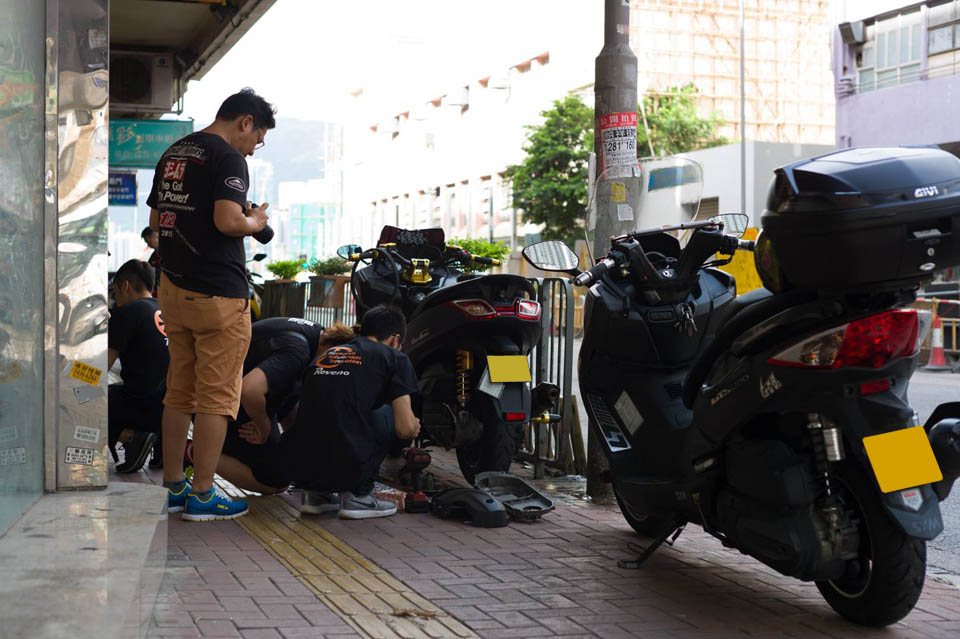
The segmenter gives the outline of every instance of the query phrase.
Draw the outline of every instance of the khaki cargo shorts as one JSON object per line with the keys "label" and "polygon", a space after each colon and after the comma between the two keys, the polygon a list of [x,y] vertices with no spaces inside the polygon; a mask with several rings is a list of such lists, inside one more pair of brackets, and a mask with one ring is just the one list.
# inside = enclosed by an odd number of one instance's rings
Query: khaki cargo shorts
{"label": "khaki cargo shorts", "polygon": [[159,290],[159,302],[169,343],[168,347],[170,360],[167,376],[167,389],[164,401],[164,406],[186,413],[205,413],[235,418],[239,410],[243,364],[251,338],[251,324],[248,299],[209,296],[179,288],[165,274]]}

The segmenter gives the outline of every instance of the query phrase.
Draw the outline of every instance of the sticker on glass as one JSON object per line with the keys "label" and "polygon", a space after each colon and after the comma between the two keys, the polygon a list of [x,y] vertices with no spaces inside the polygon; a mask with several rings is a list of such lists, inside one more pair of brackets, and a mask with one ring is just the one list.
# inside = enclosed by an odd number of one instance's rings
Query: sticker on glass
{"label": "sticker on glass", "polygon": [[25,464],[27,460],[24,446],[15,448],[0,449],[0,466],[3,466],[15,464]]}
{"label": "sticker on glass", "polygon": [[76,426],[74,437],[77,440],[95,444],[100,440],[100,429],[82,426]]}
{"label": "sticker on glass", "polygon": [[102,375],[102,370],[79,361],[75,361],[70,370],[68,376],[74,379],[93,386],[98,385]]}
{"label": "sticker on glass", "polygon": [[9,426],[0,428],[0,443],[4,443],[13,441],[18,438],[18,430],[16,426]]}
{"label": "sticker on glass", "polygon": [[631,436],[635,433],[638,428],[642,425],[644,420],[632,400],[629,396],[626,391],[623,391],[614,405],[614,408]]}
{"label": "sticker on glass", "polygon": [[94,457],[94,449],[88,448],[66,447],[65,454],[64,463],[78,465],[92,465]]}

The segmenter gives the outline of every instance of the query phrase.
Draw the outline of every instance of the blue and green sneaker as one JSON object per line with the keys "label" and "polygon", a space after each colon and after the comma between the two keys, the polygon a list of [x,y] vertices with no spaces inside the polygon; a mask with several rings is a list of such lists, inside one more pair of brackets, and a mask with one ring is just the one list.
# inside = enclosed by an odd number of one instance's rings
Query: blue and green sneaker
{"label": "blue and green sneaker", "polygon": [[178,493],[168,488],[168,513],[176,513],[184,510],[191,487],[190,482],[186,482]]}
{"label": "blue and green sneaker", "polygon": [[244,515],[248,512],[247,502],[243,500],[230,500],[214,489],[202,496],[191,492],[187,498],[182,519],[188,521],[205,521],[234,519]]}

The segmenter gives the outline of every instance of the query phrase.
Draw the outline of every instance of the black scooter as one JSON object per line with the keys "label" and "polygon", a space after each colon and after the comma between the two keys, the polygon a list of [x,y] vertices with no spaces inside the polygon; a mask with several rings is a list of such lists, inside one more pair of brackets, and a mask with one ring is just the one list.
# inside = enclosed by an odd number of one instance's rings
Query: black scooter
{"label": "black scooter", "polygon": [[415,367],[421,387],[420,419],[427,439],[456,450],[461,473],[471,484],[476,474],[487,471],[507,471],[521,441],[522,427],[528,421],[556,421],[558,416],[549,412],[560,393],[555,385],[543,384],[532,390],[528,356],[541,337],[540,308],[533,285],[520,275],[464,273],[462,269],[468,263],[498,265],[498,260],[476,256],[457,247],[446,245],[442,229],[405,230],[389,226],[383,229],[377,248],[364,251],[357,245],[342,246],[337,254],[355,262],[350,281],[358,318],[375,305],[391,302],[402,309],[409,323],[404,348]]}
{"label": "black scooter", "polygon": [[[786,575],[814,582],[830,606],[850,621],[869,626],[886,626],[906,616],[919,598],[925,574],[925,543],[943,530],[939,507],[960,471],[960,404],[942,404],[922,428],[906,400],[906,391],[930,317],[909,307],[935,256],[940,268],[960,261],[960,249],[949,233],[960,221],[960,197],[940,187],[941,200],[916,203],[920,180],[960,182],[960,162],[941,151],[918,154],[852,154],[780,169],[757,245],[723,233],[729,216],[622,234],[612,238],[609,253],[587,272],[579,272],[575,254],[558,241],[527,246],[523,256],[537,268],[571,273],[578,285],[588,286],[579,372],[581,392],[609,463],[614,491],[625,519],[640,534],[654,539],[634,564],[638,565],[689,522]],[[766,287],[738,297],[733,277],[717,268],[738,250],[754,250]],[[884,195],[880,205],[859,202],[878,180],[886,187],[896,186],[909,197]],[[832,208],[840,212],[804,232],[803,214]],[[876,250],[894,250],[903,241],[903,250],[884,254],[889,264],[876,262]],[[811,251],[802,263],[791,260],[805,244]],[[836,263],[850,262],[851,268],[826,275]],[[856,224],[856,235],[845,235],[843,224]],[[783,228],[790,214],[794,214],[792,233]],[[674,235],[691,233],[684,247]],[[872,269],[855,265],[873,259]],[[844,218],[848,207],[858,215]]]}

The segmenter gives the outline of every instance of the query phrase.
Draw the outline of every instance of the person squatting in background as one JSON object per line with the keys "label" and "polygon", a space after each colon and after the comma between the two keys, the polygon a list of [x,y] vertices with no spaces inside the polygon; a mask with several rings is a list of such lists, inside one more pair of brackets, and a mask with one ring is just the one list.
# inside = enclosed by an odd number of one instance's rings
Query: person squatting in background
{"label": "person squatting in background", "polygon": [[157,300],[152,297],[155,275],[153,269],[145,262],[133,259],[123,264],[114,277],[114,292],[116,305],[111,313],[108,326],[108,370],[120,359],[122,384],[111,384],[108,389],[108,443],[115,460],[118,441],[125,450],[124,461],[116,466],[117,473],[131,473],[140,470],[160,430],[169,358],[164,324]]}

